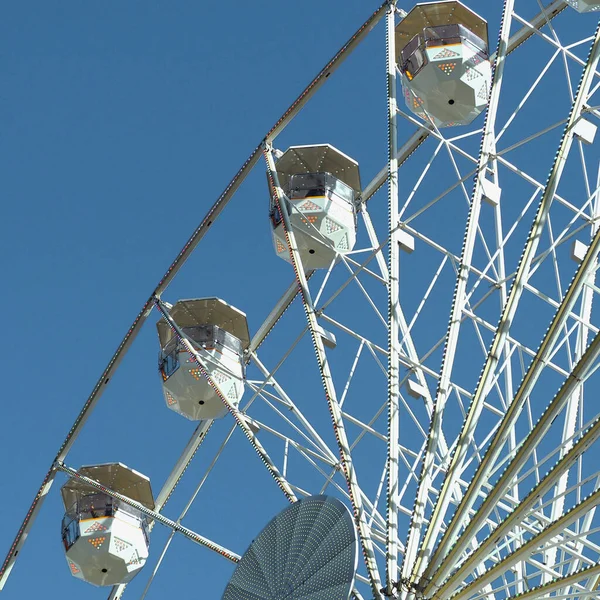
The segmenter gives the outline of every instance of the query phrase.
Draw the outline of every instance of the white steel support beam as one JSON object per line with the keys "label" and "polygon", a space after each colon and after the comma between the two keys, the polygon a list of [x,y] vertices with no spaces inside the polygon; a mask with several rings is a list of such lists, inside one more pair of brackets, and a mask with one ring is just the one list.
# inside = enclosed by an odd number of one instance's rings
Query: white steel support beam
{"label": "white steel support beam", "polygon": [[[475,535],[475,524],[469,515],[474,504],[488,482],[489,476],[496,463],[502,449],[502,443],[512,430],[527,399],[530,395],[539,377],[551,358],[554,348],[591,272],[595,269],[598,255],[600,251],[600,231],[596,233],[542,341],[536,354],[486,451],[456,511],[430,561],[428,568],[424,571],[422,579],[431,579],[433,572],[443,564],[450,548],[454,548],[453,555],[460,549],[467,549],[470,537]],[[468,522],[468,526],[457,543],[458,534]]]}
{"label": "white steel support beam", "polygon": [[539,13],[528,22],[530,26],[526,26],[517,31],[510,39],[509,46],[509,52],[511,52],[535,34],[535,31],[542,28],[553,19],[568,6],[564,0],[553,0]]}
{"label": "white steel support beam", "polygon": [[395,597],[394,589],[398,581],[398,557],[399,551],[398,528],[399,480],[399,447],[400,425],[399,398],[399,369],[400,361],[399,332],[399,251],[398,202],[397,115],[395,39],[395,2],[390,2],[386,19],[388,134],[388,220],[390,240],[388,247],[388,316],[387,320],[388,334],[388,389],[387,482],[387,518],[386,559],[386,596]]}
{"label": "white steel support beam", "polygon": [[[558,535],[563,534],[566,526],[578,519],[600,503],[600,490],[597,490],[557,520],[549,524],[538,534],[533,537],[485,572],[482,576],[477,578],[454,595],[451,600],[465,600],[484,587],[492,582],[519,561],[524,560],[536,552],[539,547]],[[434,595],[435,600],[447,597]]]}
{"label": "white steel support beam", "polygon": [[[246,416],[235,406],[229,400],[206,370],[204,366],[202,358],[184,334],[171,317],[164,303],[155,297],[154,301],[158,309],[169,325],[176,336],[200,370],[202,374],[225,405],[256,451],[277,484],[290,502],[296,502],[297,498],[290,485],[271,460],[246,420]],[[220,553],[222,548],[198,535],[177,523],[170,521],[158,513],[151,512],[154,519],[189,537],[191,533],[198,537],[197,542],[210,547],[209,543],[213,545],[215,550]],[[357,590],[353,590],[353,595],[358,599],[362,598]],[[64,465],[58,464],[57,468],[66,472]],[[104,487],[91,480],[100,490]],[[87,478],[77,475],[83,481],[87,482]],[[113,497],[119,498],[121,496],[112,492]],[[73,469],[69,471],[78,474]]]}
{"label": "white steel support beam", "polygon": [[109,488],[90,478],[78,473],[78,471],[62,463],[57,463],[56,468],[59,470],[89,486],[120,501],[136,509],[151,519],[158,522],[183,535],[192,541],[209,549],[217,553],[235,563],[239,562],[241,557],[237,554],[189,529],[155,511],[148,508],[142,504],[127,497]]}
{"label": "white steel support beam", "polygon": [[[181,523],[186,516],[197,496],[200,490],[204,485],[209,475],[215,467],[217,461],[237,428],[235,423],[229,430],[228,434],[225,436],[212,460],[208,466],[203,476],[196,486],[194,492],[177,518],[177,522]],[[176,533],[172,530],[164,545],[160,555],[154,564],[153,570],[145,585],[144,591],[140,597],[140,600],[145,598],[149,589],[152,584]],[[122,585],[113,587],[113,595],[109,596],[109,600],[119,600],[124,592],[126,585]],[[152,520],[152,525],[156,522]]]}
{"label": "white steel support beam", "polygon": [[[600,26],[596,32],[589,55],[554,162],[529,235],[502,315],[488,354],[461,432],[427,530],[422,547],[421,556],[430,556],[440,531],[443,520],[446,514],[453,489],[461,473],[467,450],[472,441],[477,422],[481,413],[485,399],[490,389],[500,357],[512,323],[540,241],[542,233],[572,145],[574,134],[573,128],[580,117],[591,86],[600,56]],[[413,576],[418,577],[423,573],[425,566],[422,561],[416,566]],[[449,332],[447,349],[457,346]],[[460,313],[453,311],[450,330],[455,319],[460,320]],[[442,395],[448,382],[440,380],[440,388]],[[457,292],[464,292],[464,287],[458,280]],[[481,184],[478,177],[474,202]],[[490,109],[497,105],[497,98],[490,105]],[[448,362],[444,361],[443,371]],[[461,303],[457,301],[454,308]]]}
{"label": "white steel support beam", "polygon": [[[451,596],[453,591],[487,558],[492,554],[499,540],[508,535],[510,531],[521,523],[531,512],[539,501],[563,476],[580,456],[600,437],[600,419],[597,419],[578,441],[568,450],[548,473],[527,495],[515,508],[489,535],[446,580],[450,568],[444,568],[434,575],[434,580],[423,590],[426,597],[435,596],[447,598]],[[489,514],[498,500],[506,493],[511,478],[518,471],[509,467],[510,471],[507,476],[503,475],[494,487],[494,493],[488,497],[474,517],[480,524],[484,515]],[[514,461],[518,464],[523,464],[525,458],[529,456],[531,451],[531,446],[527,446],[517,454]],[[460,556],[460,548],[456,549],[455,559]],[[444,581],[438,586],[436,582]],[[532,436],[536,433],[534,429]]]}
{"label": "white steel support beam", "polygon": [[347,485],[371,587],[375,599],[381,598],[381,582],[373,545],[363,506],[362,497],[353,463],[342,414],[338,401],[323,341],[319,331],[318,321],[293,230],[291,225],[285,197],[279,183],[271,146],[265,145],[264,154],[267,165],[269,182],[272,194],[282,219],[288,249],[300,291],[327,402],[332,420],[334,432],[339,450],[342,469]]}
{"label": "white steel support beam", "polygon": [[[503,371],[504,385],[504,393],[505,405],[507,406],[514,394],[513,377],[511,355],[511,345],[508,335],[503,347],[504,365]],[[500,283],[501,281],[499,299],[501,312],[507,300],[508,288],[506,278],[505,260],[503,251],[499,251],[497,257],[497,273]],[[499,250],[503,247],[502,207],[499,202],[495,204],[494,210],[496,237],[496,246]],[[515,565],[517,592],[522,592],[524,589],[524,568],[522,564]],[[515,430],[510,432],[507,442],[509,453],[513,453],[517,445]],[[493,180],[496,185],[498,184],[498,173],[497,162],[494,158],[490,163],[493,167]],[[515,482],[511,489],[511,495],[515,500],[519,500],[519,487]],[[472,540],[471,546],[475,545],[475,540]]]}
{"label": "white steel support beam", "polygon": [[[599,164],[596,182],[596,187],[592,215],[596,218],[600,217],[600,164]],[[586,516],[583,524],[584,530],[588,530],[595,513],[595,509]],[[579,568],[580,560],[578,559],[572,562],[569,574],[575,573]],[[600,223],[596,220],[592,225],[592,231],[595,236],[600,228]],[[599,578],[596,574],[590,582],[590,589],[595,589]],[[591,321],[590,319],[591,315],[587,313],[587,321],[586,325],[588,330],[590,329]],[[584,298],[583,303],[589,302],[589,310],[591,310],[592,298]],[[577,541],[577,548],[580,552],[584,549],[581,541]],[[590,284],[595,286],[595,272],[592,278],[590,275]],[[595,485],[600,485],[600,478]],[[590,293],[593,295],[593,289],[589,289]],[[582,315],[584,314],[582,309]]]}
{"label": "white steel support beam", "polygon": [[155,501],[155,508],[156,512],[160,512],[168,500],[189,465],[214,422],[214,419],[201,421],[198,425],[185,448],[160,491]]}
{"label": "white steel support beam", "polygon": [[[418,383],[423,389],[425,394],[423,398],[427,411],[430,417],[433,411],[433,403],[425,373],[420,361],[410,330],[400,303],[397,304],[397,314],[400,338],[400,350],[404,345],[408,358],[412,364],[411,369],[414,370]],[[362,203],[360,209],[371,245],[375,248],[379,248],[380,244],[365,203]],[[389,270],[382,253],[379,249],[375,254],[383,277],[387,281],[389,277]],[[440,455],[445,456],[448,451],[447,443],[442,433],[439,442]]]}
{"label": "white steel support beam", "polygon": [[8,552],[0,568],[0,591],[4,587],[14,564],[47,494],[51,487],[56,473],[55,464],[64,460],[100,397],[140,330],[152,310],[155,296],[159,298],[216,219],[226,206],[259,159],[262,151],[264,140],[272,140],[281,133],[328,78],[344,61],[368,34],[385,14],[387,4],[386,0],[362,25],[339,50],[276,122],[264,138],[251,153],[193,233],[150,295],[128,330],[85,403],[55,457],[39,488]]}
{"label": "white steel support beam", "polygon": [[[415,583],[426,567],[426,561],[430,557],[457,479],[459,475],[455,468],[451,485],[442,487],[428,527],[421,541],[425,515],[425,509],[433,480],[434,466],[434,459],[442,429],[442,420],[444,408],[451,389],[451,378],[463,312],[467,302],[467,286],[479,222],[479,216],[484,192],[481,177],[477,177],[468,215],[463,247],[458,272],[435,401],[434,411],[431,421],[430,433],[413,511],[402,569],[403,578]],[[501,23],[498,48],[494,65],[492,83],[488,107],[485,120],[477,173],[483,175],[489,161],[495,154],[495,126],[510,30],[514,0],[506,0]],[[455,452],[453,456],[461,458],[467,444],[463,444],[462,453]]]}
{"label": "white steel support beam", "polygon": [[[558,577],[544,585],[535,587],[520,594],[509,598],[506,600],[534,600],[538,600],[542,598],[548,598],[551,594],[564,587],[579,583],[584,580],[590,580],[600,575],[600,565],[598,564],[583,569],[564,577]],[[596,595],[598,592],[588,585],[589,595]],[[578,591],[572,594],[580,598],[587,596]],[[557,598],[561,596],[551,596]]]}
{"label": "white steel support beam", "polygon": [[[64,459],[103,392],[140,330],[152,309],[154,296],[159,297],[167,287],[213,223],[231,199],[243,181],[259,160],[262,142],[253,151],[219,197],[168,269],[136,317],[99,379],[66,437],[40,487],[18,531],[14,541],[0,569],[0,591],[4,586],[16,559],[41,506],[53,482],[56,473],[54,465],[58,461]],[[328,63],[275,124],[264,138],[272,140],[288,125],[312,96],[364,38],[384,15],[387,1],[377,9]],[[535,33],[528,27],[524,27],[511,38],[509,45],[509,53]],[[402,162],[427,138],[429,131],[423,130],[416,134],[404,151]],[[555,0],[544,10],[550,20],[566,7],[562,0]],[[538,28],[545,24],[544,13],[540,14],[529,21],[533,27]],[[384,179],[375,186],[370,186],[373,194],[384,182],[387,171],[387,167],[382,173]]]}
{"label": "white steel support beam", "polygon": [[[251,341],[245,358],[248,363],[249,356],[259,348],[270,332],[292,303],[298,294],[298,287],[296,281],[294,280],[271,311],[267,317],[256,332]],[[306,272],[307,281],[313,275],[314,271],[310,270]]]}

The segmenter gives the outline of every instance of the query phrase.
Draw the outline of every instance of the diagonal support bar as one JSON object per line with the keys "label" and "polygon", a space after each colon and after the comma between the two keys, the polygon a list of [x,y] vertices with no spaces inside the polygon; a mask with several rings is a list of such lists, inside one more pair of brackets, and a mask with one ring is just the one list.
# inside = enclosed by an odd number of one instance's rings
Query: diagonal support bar
{"label": "diagonal support bar", "polygon": [[[180,457],[162,487],[155,501],[155,511],[160,513],[191,462],[214,422],[213,420],[206,420],[199,423],[196,429],[192,435]],[[109,595],[108,600],[117,600],[121,598],[125,590],[127,584],[114,585]],[[149,523],[149,528],[151,531],[155,521]]]}
{"label": "diagonal support bar", "polygon": [[292,502],[297,501],[297,497],[288,482],[279,471],[258,439],[249,424],[246,415],[239,410],[222,391],[219,386],[210,375],[206,369],[201,355],[192,344],[172,318],[164,304],[157,298],[155,302],[158,309],[180,342],[198,367],[202,375],[207,381],[224,404],[259,456],[267,469],[288,500]]}
{"label": "diagonal support bar", "polygon": [[[453,600],[465,600],[499,577],[516,563],[535,553],[539,547],[558,535],[562,534],[567,526],[584,515],[600,503],[600,490],[597,490],[557,520],[551,523],[539,533],[523,544],[502,560],[486,571],[452,597]],[[436,596],[434,598],[442,598],[443,596]]]}
{"label": "diagonal support bar", "polygon": [[[512,35],[508,41],[506,55],[510,54],[530,38],[535,35],[535,31],[543,27],[568,7],[563,0],[554,0],[532,19],[531,19],[528,26],[524,26]],[[402,147],[398,149],[397,158],[401,166],[419,146],[429,137],[431,130],[427,124],[423,123],[421,129],[413,134],[409,139]],[[365,188],[361,198],[362,202],[367,202],[384,184],[388,175],[387,164],[373,179]],[[489,59],[495,60],[496,54],[493,54]]]}
{"label": "diagonal support bar", "polygon": [[[517,596],[512,596],[506,600],[538,600],[542,598],[548,598],[551,594],[564,587],[571,586],[585,580],[589,580],[600,575],[600,563],[583,569],[564,577],[559,577],[543,585],[535,587],[522,593]],[[587,585],[590,590],[589,595],[597,594],[597,590],[592,590],[592,586]],[[585,597],[579,592],[574,592],[572,596]]]}

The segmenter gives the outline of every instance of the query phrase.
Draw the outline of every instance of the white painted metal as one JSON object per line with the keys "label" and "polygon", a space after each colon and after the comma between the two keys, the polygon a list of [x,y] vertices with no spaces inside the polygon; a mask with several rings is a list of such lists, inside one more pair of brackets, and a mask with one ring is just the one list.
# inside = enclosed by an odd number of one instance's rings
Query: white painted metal
{"label": "white painted metal", "polygon": [[[536,425],[519,448],[515,456],[487,496],[481,507],[471,518],[463,536],[457,543],[456,552],[460,552],[471,538],[471,532],[478,529],[493,509],[495,504],[500,501],[510,483],[530,456],[539,440],[545,435],[558,413],[581,388],[581,382],[590,368],[597,360],[600,355],[600,338],[598,334]],[[425,588],[426,592],[438,588],[435,594],[442,596],[462,582],[464,574],[469,572],[468,568],[473,565],[485,555],[486,546],[484,542],[469,558],[467,562],[447,580],[451,568],[442,565]],[[569,454],[573,446],[569,443],[566,448],[562,463],[557,463],[555,470],[535,487],[529,502],[535,502],[543,493],[543,483],[553,484],[561,474],[561,469],[567,468],[578,455],[577,451]],[[600,431],[596,423],[580,441],[579,453],[597,439]],[[523,516],[516,508],[514,516],[499,525],[497,529],[510,528],[514,517],[519,523]],[[501,532],[499,531],[488,539],[494,541]],[[521,503],[524,507],[532,508],[525,500]]]}
{"label": "white painted metal", "polygon": [[[535,505],[541,495],[545,494],[558,480],[562,478],[578,457],[579,453],[583,452],[597,440],[600,435],[599,421],[596,421],[587,433],[582,437],[580,441],[565,454],[548,475],[532,490],[528,496],[521,501],[507,519],[501,523],[498,527],[487,539],[483,541],[461,566],[452,575],[435,594],[441,597],[456,589],[467,575],[493,551],[493,547],[498,536],[507,535],[515,525],[522,522],[530,511],[534,510]],[[548,579],[548,573],[544,573],[542,579]],[[549,550],[556,550],[556,546],[552,546]],[[550,520],[555,521],[560,516]],[[547,558],[548,564],[553,564]]]}
{"label": "white painted metal", "polygon": [[600,9],[600,0],[566,0],[566,2],[578,11],[582,13],[588,12],[599,11]]}
{"label": "white painted metal", "polygon": [[[276,167],[280,181],[286,190],[284,205],[294,232],[303,264],[305,269],[327,268],[339,256],[352,251],[356,241],[356,213],[355,198],[361,191],[358,163],[328,143],[309,146],[292,146],[277,159]],[[271,226],[274,248],[276,255],[291,263],[291,258],[287,248],[284,224],[276,207],[272,205]]]}
{"label": "white painted metal", "polygon": [[397,59],[406,105],[411,112],[438,128],[469,124],[486,108],[491,79],[491,68],[487,46],[487,23],[462,3],[445,0],[441,2],[420,3],[407,14],[397,27]]}
{"label": "white painted metal", "polygon": [[[590,322],[591,318],[593,298],[594,294],[593,289],[596,277],[597,259],[590,266],[589,273],[582,292],[580,314],[581,322],[578,328],[574,360],[579,361],[584,354],[588,343],[589,327],[585,324]],[[577,427],[577,420],[582,407],[583,395],[583,390],[581,386],[569,400],[566,409],[566,417],[563,427],[562,440],[573,440]],[[556,500],[552,505],[551,520],[553,521],[559,518],[564,511],[565,503],[565,496],[569,479],[569,473],[565,472],[557,484],[554,493]],[[545,558],[549,564],[555,564],[557,556],[557,547],[550,547]],[[592,216],[597,219],[599,215],[598,211],[599,205],[596,195]],[[561,455],[567,454],[574,444],[570,441],[561,451]],[[599,229],[597,221],[591,227],[592,236],[598,233]],[[552,579],[546,574],[542,580],[544,584]]]}
{"label": "white painted metal", "polygon": [[387,321],[388,335],[388,401],[387,493],[386,588],[386,596],[393,597],[398,579],[398,554],[399,550],[398,529],[399,469],[399,439],[400,433],[399,382],[400,353],[399,340],[400,329],[399,320],[399,294],[400,244],[398,222],[398,184],[397,132],[396,64],[395,34],[395,3],[391,3],[389,7],[386,22],[388,121],[388,204],[390,240],[388,247],[388,317]]}
{"label": "white painted metal", "polygon": [[531,555],[533,551],[545,542],[562,533],[567,525],[571,523],[576,519],[595,507],[600,503],[600,490],[593,493],[577,506],[566,513],[559,519],[546,527],[537,535],[521,546],[507,557],[488,570],[481,576],[464,588],[454,596],[455,600],[463,600],[467,598],[475,591],[477,591],[494,580],[498,572],[505,570],[525,556]]}
{"label": "white painted metal", "polygon": [[195,362],[202,376],[208,381],[215,392],[232,415],[236,422],[250,442],[273,478],[290,502],[294,502],[297,498],[294,492],[286,480],[281,474],[257,438],[250,419],[239,410],[238,406],[230,400],[218,381],[214,380],[206,367],[203,358],[171,317],[169,312],[163,305],[161,301],[157,298],[155,302],[158,309],[164,319],[170,326],[190,356]]}
{"label": "white painted metal", "polygon": [[143,514],[175,531],[179,532],[192,541],[218,553],[232,562],[238,562],[240,556],[219,545],[183,526],[171,520],[141,503],[131,499],[125,495],[109,488],[94,480],[86,476],[81,474],[76,470],[63,463],[58,463],[56,466],[57,470],[61,471],[90,487],[97,489],[101,492],[118,500],[134,508]]}
{"label": "white painted metal", "polygon": [[[469,516],[469,512],[487,481],[493,465],[497,460],[503,441],[514,426],[516,419],[521,411],[526,400],[530,395],[541,372],[550,357],[568,317],[578,298],[590,272],[595,268],[597,257],[600,250],[600,233],[597,232],[575,277],[539,348],[535,358],[525,376],[495,434],[491,444],[465,493],[455,517],[450,523],[422,578],[431,578],[433,574],[443,563],[444,554],[451,546],[457,554],[466,549],[469,539],[470,532],[474,532],[480,523],[474,518]],[[430,584],[434,585],[447,575],[447,570],[441,570]],[[457,541],[458,531],[469,522],[461,541]]]}
{"label": "white painted metal", "polygon": [[[213,423],[211,419],[199,423],[175,465],[157,496],[155,500],[155,511],[160,513],[165,505],[168,501],[175,488],[204,440]],[[109,596],[109,600],[118,600],[123,594],[127,584],[123,584],[114,586]],[[155,521],[149,522],[149,531],[152,531]]]}

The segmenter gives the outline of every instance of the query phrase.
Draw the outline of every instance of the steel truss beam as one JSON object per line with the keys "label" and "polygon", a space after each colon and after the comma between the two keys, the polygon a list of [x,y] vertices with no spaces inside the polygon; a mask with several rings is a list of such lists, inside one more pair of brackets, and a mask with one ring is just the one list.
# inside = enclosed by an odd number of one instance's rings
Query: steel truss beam
{"label": "steel truss beam", "polygon": [[[592,286],[595,282],[596,271],[593,266],[586,280],[586,285],[582,291],[580,313],[581,320],[578,329],[574,359],[578,361],[586,350],[590,329],[587,324],[591,322],[592,306],[595,294]],[[564,440],[570,440],[574,436],[577,424],[577,418],[582,412],[583,388],[580,388],[576,394],[570,398],[567,406],[562,438]],[[564,512],[565,494],[568,483],[569,475],[567,471],[557,484],[554,493],[556,500],[553,504],[552,508],[551,521],[556,519]],[[592,225],[591,230],[592,243],[600,228],[597,220],[599,215],[598,210],[600,206],[596,190],[596,196],[591,210],[592,216],[596,220]],[[555,564],[557,555],[557,548],[553,547],[546,553],[546,563]],[[566,446],[560,453],[564,454],[569,450],[570,446]],[[571,572],[576,571],[578,567],[575,563],[571,568]],[[597,183],[600,184],[600,171],[599,169]],[[593,519],[593,512],[585,518]],[[545,583],[550,579],[546,577],[541,583]],[[596,259],[594,267],[598,265]]]}
{"label": "steel truss beam", "polygon": [[[248,439],[277,484],[290,502],[296,502],[297,498],[292,488],[285,478],[279,471],[255,435],[245,414],[240,411],[226,396],[205,368],[201,353],[197,351],[171,317],[165,304],[155,297],[154,301],[160,313],[167,322],[178,339],[198,367],[201,373],[230,412],[236,422]],[[169,522],[176,526],[168,525],[179,531],[182,526],[174,522]],[[156,512],[154,518],[160,522],[165,518]],[[361,597],[357,590],[353,590],[353,595],[360,600]],[[197,540],[206,545],[211,540]],[[369,544],[372,542],[369,537]],[[98,484],[99,488],[103,487]]]}
{"label": "steel truss beam", "polygon": [[[298,290],[297,283],[294,281],[284,293],[251,340],[247,353],[250,355],[258,349],[270,332],[292,303],[298,294]],[[306,272],[306,276],[307,280],[311,278],[315,271],[311,270]]]}
{"label": "steel truss beam", "polygon": [[[433,411],[433,403],[429,389],[425,371],[420,362],[416,347],[413,340],[412,335],[400,303],[398,303],[396,308],[400,340],[399,354],[404,346],[406,355],[411,364],[417,378],[418,383],[422,386],[425,392],[424,401],[430,418]],[[373,247],[378,249],[376,253],[376,258],[379,264],[382,275],[386,282],[389,280],[389,270],[382,253],[380,249],[380,244],[365,203],[361,203],[361,211],[370,241]],[[448,450],[447,444],[443,434],[439,441],[440,451],[442,455],[446,454]],[[349,335],[356,335],[353,331]],[[403,362],[400,356],[401,363]]]}
{"label": "steel truss beam", "polygon": [[399,336],[400,329],[399,318],[400,311],[399,294],[399,257],[400,253],[398,219],[399,202],[398,191],[397,126],[396,67],[395,32],[395,3],[391,1],[386,19],[387,91],[388,115],[388,212],[390,238],[388,249],[388,275],[387,279],[388,299],[388,315],[387,319],[388,339],[388,387],[387,392],[388,414],[387,457],[387,516],[386,561],[386,596],[393,597],[398,578],[398,555],[399,551],[398,528],[399,482],[399,439],[400,435],[399,378],[400,353]]}
{"label": "steel truss beam", "polygon": [[[547,221],[551,205],[565,166],[574,137],[574,126],[580,118],[591,86],[600,56],[600,26],[596,33],[581,80],[554,163],[551,170],[506,303],[495,335],[481,374],[442,487],[423,541],[421,557],[431,556],[434,545],[441,530],[442,522],[448,508],[450,495],[461,472],[467,449],[471,442],[475,428],[497,366],[527,280],[543,230]],[[413,578],[421,577],[426,567],[422,558],[413,571]],[[450,329],[458,314],[454,307]],[[439,553],[445,553],[448,547],[446,541]],[[439,389],[444,390],[444,385],[441,380]],[[452,331],[450,330],[448,338],[450,343]],[[448,342],[448,349],[453,347]]]}
{"label": "steel truss beam", "polygon": [[155,301],[157,308],[189,355],[198,367],[202,375],[208,382],[230,413],[261,459],[267,469],[288,500],[292,503],[296,501],[297,497],[287,481],[281,474],[256,436],[248,421],[248,417],[237,408],[223,392],[219,386],[206,370],[202,353],[196,349],[171,317],[168,310],[157,297]]}
{"label": "steel truss beam", "polygon": [[[166,272],[136,317],[95,386],[59,450],[34,499],[30,508],[0,569],[0,591],[4,586],[12,568],[56,474],[55,463],[64,460],[90,414],[151,311],[154,299],[162,294],[213,223],[223,210],[259,159],[262,142],[253,151],[219,197]],[[358,30],[320,72],[276,123],[264,138],[272,141],[297,114],[325,81],[339,66],[384,15],[387,2],[384,2]],[[272,322],[263,324],[254,349],[259,345],[292,301],[297,291],[295,284],[287,292],[288,303],[281,304],[270,316]],[[429,135],[429,131],[421,130],[400,150],[405,153],[399,162],[404,162],[408,157]],[[510,38],[508,53],[534,34],[530,27],[524,27]],[[561,0],[555,0],[544,10],[550,20],[566,7]],[[541,13],[529,22],[535,29],[545,25],[545,14]],[[385,182],[385,176],[383,181],[371,184],[369,194],[373,193]],[[177,475],[172,490],[178,482]],[[176,473],[176,467],[171,476]]]}
{"label": "steel truss beam", "polygon": [[286,404],[287,409],[293,413],[313,439],[316,446],[322,451],[324,456],[333,464],[338,464],[338,459],[319,435],[314,428],[298,409],[292,400],[270,372],[260,360],[255,352],[251,354],[251,359],[266,378],[266,382],[271,382],[275,390],[280,397]]}
{"label": "steel truss beam", "polygon": [[[508,41],[506,52],[507,55],[511,53],[523,43],[535,35],[535,30],[542,28],[564,10],[567,6],[563,0],[553,0],[543,11],[539,13],[526,25],[512,35]],[[399,165],[402,165],[410,156],[429,136],[433,131],[427,124],[419,123],[421,129],[413,134],[409,139],[398,151],[397,156]],[[373,179],[365,188],[362,195],[362,201],[367,202],[384,184],[388,175],[388,168],[386,165]],[[493,62],[496,57],[496,52],[490,58]]]}
{"label": "steel truss beam", "polygon": [[[509,598],[506,600],[538,600],[542,598],[550,597],[549,595],[559,590],[563,587],[570,586],[580,582],[585,579],[589,580],[600,575],[600,565],[597,564],[583,569],[564,577],[558,577],[542,586],[535,587],[518,595]],[[570,596],[574,596],[581,597],[586,595],[579,591],[574,591]],[[597,594],[597,590],[593,590],[588,593],[593,596]],[[564,597],[568,596],[552,596],[552,598]]]}
{"label": "steel truss beam", "polygon": [[[207,420],[199,423],[197,427],[177,462],[169,475],[157,497],[155,503],[155,512],[160,513],[175,488],[204,440],[214,421],[212,420]],[[127,584],[120,584],[113,587],[108,600],[118,600],[123,594]],[[150,531],[153,527],[155,521],[151,521],[149,525]]]}

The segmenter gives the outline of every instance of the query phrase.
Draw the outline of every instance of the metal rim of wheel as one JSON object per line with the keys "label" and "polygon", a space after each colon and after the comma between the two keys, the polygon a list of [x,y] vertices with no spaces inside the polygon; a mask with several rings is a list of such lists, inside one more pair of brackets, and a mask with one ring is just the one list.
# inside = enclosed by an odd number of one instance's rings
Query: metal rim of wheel
{"label": "metal rim of wheel", "polygon": [[[590,15],[579,15],[561,0],[548,3],[505,0],[500,21],[489,26],[499,32],[487,111],[466,127],[440,129],[408,112],[401,99],[393,32],[407,7],[385,2],[337,53],[260,142],[222,193],[148,299],[102,375],[51,466],[0,571],[3,586],[56,473],[77,474],[66,458],[84,423],[143,324],[155,313],[169,322],[168,287],[189,255],[201,251],[204,234],[226,224],[231,215],[220,215],[252,169],[267,170],[275,198],[280,197],[273,154],[279,136],[344,60],[368,36],[386,36],[387,63],[378,67],[387,79],[388,163],[363,189],[358,212],[359,230],[357,247],[321,271],[305,271],[291,230],[286,223],[288,249],[292,257],[289,285],[254,334],[247,352],[246,393],[238,409],[210,382],[229,410],[231,431],[240,430],[275,482],[269,493],[282,493],[291,502],[309,494],[332,493],[353,510],[362,553],[354,594],[358,598],[443,599],[585,597],[596,595],[600,566],[600,536],[596,507],[600,502],[600,470],[596,467],[600,421],[595,395],[600,345],[595,277],[600,249],[600,160],[593,139],[600,106],[594,105],[599,87],[600,30]],[[228,549],[181,525],[181,518],[161,516],[165,504],[211,428],[211,422],[201,422],[157,498],[155,511],[144,510],[151,518],[236,563],[244,548]],[[560,92],[549,94],[548,73],[561,68],[564,78]],[[308,378],[297,377],[289,357],[295,357]],[[184,338],[191,359],[202,369],[201,358]],[[121,598],[126,586],[116,586],[109,598]],[[574,37],[571,22],[578,17],[580,26]],[[223,449],[232,436],[223,434]]]}

